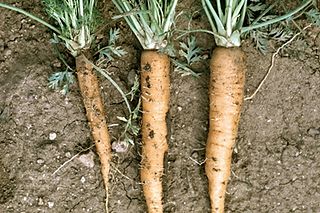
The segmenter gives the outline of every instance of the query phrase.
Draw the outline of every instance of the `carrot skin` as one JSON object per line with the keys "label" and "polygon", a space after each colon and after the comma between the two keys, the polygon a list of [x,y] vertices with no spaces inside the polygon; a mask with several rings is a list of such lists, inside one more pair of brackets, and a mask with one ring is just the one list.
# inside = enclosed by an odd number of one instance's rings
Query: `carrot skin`
{"label": "carrot skin", "polygon": [[148,210],[149,213],[159,213],[163,212],[162,197],[163,193],[162,186],[162,176],[164,172],[164,156],[168,149],[167,138],[167,130],[166,117],[169,107],[169,97],[170,93],[169,88],[170,82],[169,78],[170,60],[168,56],[154,51],[149,50],[147,51],[143,51],[141,57],[141,82],[142,104],[143,115],[142,116],[142,149],[141,174],[141,180],[143,184],[143,189]]}
{"label": "carrot skin", "polygon": [[224,203],[228,179],[229,179],[230,175],[232,151],[236,140],[241,109],[244,93],[244,86],[246,66],[246,58],[244,52],[239,48],[228,48],[218,47],[213,52],[210,64],[210,69],[211,73],[210,77],[209,98],[210,102],[209,123],[209,130],[206,148],[206,162],[205,169],[209,184],[209,193],[212,213],[224,213]]}
{"label": "carrot skin", "polygon": [[111,155],[111,142],[107,124],[106,122],[104,104],[100,93],[100,89],[97,77],[94,72],[92,64],[89,63],[85,55],[82,54],[76,57],[76,62],[77,76],[80,89],[86,111],[86,114],[91,131],[92,136],[95,143],[96,149],[100,159],[102,175],[106,192],[106,209],[108,213],[108,185],[110,165]]}

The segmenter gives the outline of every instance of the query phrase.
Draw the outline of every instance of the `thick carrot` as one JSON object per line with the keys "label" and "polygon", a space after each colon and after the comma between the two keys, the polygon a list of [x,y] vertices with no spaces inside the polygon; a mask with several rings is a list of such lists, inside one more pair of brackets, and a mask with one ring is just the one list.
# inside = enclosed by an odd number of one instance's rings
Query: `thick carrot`
{"label": "thick carrot", "polygon": [[98,154],[100,159],[102,175],[106,192],[106,209],[108,213],[108,185],[110,165],[111,153],[111,148],[110,137],[106,121],[103,101],[100,93],[100,89],[97,77],[94,72],[92,64],[88,60],[84,54],[82,54],[76,57],[76,64],[77,76],[80,89],[82,95],[88,121],[96,148]]}
{"label": "thick carrot", "polygon": [[220,213],[224,212],[224,203],[227,184],[230,174],[231,160],[233,148],[236,140],[240,115],[241,107],[243,101],[244,91],[244,84],[246,65],[246,58],[244,52],[238,47],[229,48],[217,47],[213,52],[210,64],[211,75],[210,78],[209,99],[210,99],[209,131],[206,149],[206,162],[205,169],[209,184],[209,193],[211,204],[212,213]]}
{"label": "thick carrot", "polygon": [[142,151],[141,174],[141,180],[143,184],[143,189],[149,213],[158,213],[163,212],[162,197],[162,183],[161,179],[164,172],[163,164],[164,156],[168,149],[167,138],[167,130],[166,117],[169,107],[169,86],[170,82],[169,78],[170,60],[168,56],[151,50],[146,50],[142,52],[141,59],[141,81],[142,103],[142,108],[143,112],[142,119]]}

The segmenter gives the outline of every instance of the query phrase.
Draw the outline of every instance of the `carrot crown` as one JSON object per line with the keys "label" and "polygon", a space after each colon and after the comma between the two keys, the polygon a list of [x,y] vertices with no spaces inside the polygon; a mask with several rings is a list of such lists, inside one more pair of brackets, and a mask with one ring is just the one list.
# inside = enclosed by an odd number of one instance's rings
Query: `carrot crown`
{"label": "carrot crown", "polygon": [[138,39],[144,49],[161,49],[166,47],[171,28],[174,22],[175,11],[178,0],[144,0],[140,1],[124,0],[112,0],[115,5],[121,14],[121,15],[114,17],[116,18],[123,17],[126,21],[131,29]]}
{"label": "carrot crown", "polygon": [[59,38],[64,41],[65,45],[73,56],[77,56],[81,50],[90,48],[93,37],[93,31],[95,30],[96,24],[95,0],[43,0],[44,4],[45,4],[48,15],[56,21],[60,29],[60,34],[54,37]]}
{"label": "carrot crown", "polygon": [[302,10],[311,4],[315,0],[308,0],[304,1],[301,5],[292,11],[286,14],[270,20],[262,22],[258,22],[264,14],[263,14],[255,21],[249,26],[243,27],[246,14],[247,4],[248,0],[226,0],[222,6],[221,0],[216,0],[215,8],[210,0],[202,0],[202,4],[211,26],[211,31],[202,30],[214,35],[217,46],[229,47],[240,46],[241,42],[241,36],[242,34],[251,30],[266,26],[289,18],[298,12]]}
{"label": "carrot crown", "polygon": [[0,7],[6,8],[23,14],[44,25],[54,31],[54,41],[58,43],[60,38],[64,43],[73,56],[77,56],[81,50],[89,48],[93,39],[93,35],[92,33],[94,30],[97,22],[95,8],[95,0],[43,0],[44,5],[45,3],[47,14],[57,22],[58,28],[57,28],[43,20],[19,8],[9,5],[0,2]]}

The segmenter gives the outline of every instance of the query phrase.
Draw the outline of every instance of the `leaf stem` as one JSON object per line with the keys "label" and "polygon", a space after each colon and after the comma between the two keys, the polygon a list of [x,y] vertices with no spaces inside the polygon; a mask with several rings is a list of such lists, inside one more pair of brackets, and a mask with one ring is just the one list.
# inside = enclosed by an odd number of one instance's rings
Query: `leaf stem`
{"label": "leaf stem", "polygon": [[269,25],[276,23],[289,18],[295,14],[309,5],[312,1],[313,0],[309,0],[307,1],[295,9],[290,12],[286,14],[262,23],[252,25],[247,27],[243,27],[241,30],[241,34],[249,31],[255,29]]}

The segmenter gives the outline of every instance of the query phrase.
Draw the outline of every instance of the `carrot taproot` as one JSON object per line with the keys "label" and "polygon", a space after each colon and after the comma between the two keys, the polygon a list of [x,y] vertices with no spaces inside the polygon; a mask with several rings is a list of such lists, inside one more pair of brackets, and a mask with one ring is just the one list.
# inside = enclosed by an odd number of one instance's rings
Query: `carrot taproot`
{"label": "carrot taproot", "polygon": [[162,197],[163,192],[162,187],[162,177],[164,170],[163,162],[164,160],[164,156],[168,149],[167,138],[167,130],[166,117],[169,107],[169,98],[170,94],[169,87],[170,81],[169,77],[170,63],[170,59],[167,55],[151,50],[146,50],[142,52],[141,59],[141,86],[142,108],[143,112],[142,117],[142,151],[141,174],[141,180],[143,184],[143,189],[149,213],[158,213],[163,212]]}
{"label": "carrot taproot", "polygon": [[265,14],[261,14],[251,25],[244,27],[245,19],[247,15],[247,1],[244,0],[240,1],[227,0],[224,2],[217,0],[215,5],[211,0],[201,0],[210,25],[211,25],[211,31],[205,30],[196,30],[208,33],[214,36],[217,47],[213,52],[210,64],[211,77],[210,78],[209,97],[210,101],[209,126],[209,130],[206,148],[206,162],[205,169],[208,179],[211,208],[211,213],[223,213],[227,183],[230,175],[232,151],[236,140],[240,115],[241,107],[244,95],[244,82],[246,66],[246,58],[244,52],[240,49],[241,41],[241,36],[249,31],[273,24],[289,18],[312,4],[312,0],[304,1],[300,6],[284,15],[260,22]]}
{"label": "carrot taproot", "polygon": [[80,55],[76,57],[76,70],[78,82],[80,90],[83,100],[86,111],[86,115],[91,132],[101,164],[101,170],[105,188],[106,192],[106,210],[108,213],[108,185],[110,165],[111,155],[111,141],[109,133],[105,115],[105,111],[103,101],[100,93],[100,89],[98,79],[93,69],[92,65],[84,54],[80,54]]}
{"label": "carrot taproot", "polygon": [[209,193],[211,204],[212,212],[224,212],[224,202],[227,184],[230,174],[231,160],[233,148],[236,140],[240,115],[241,107],[243,101],[244,91],[244,84],[246,65],[246,59],[245,55],[239,47],[229,48],[218,47],[213,51],[212,58],[210,62],[210,69],[211,71],[209,93],[210,106],[209,119],[209,130],[206,148],[206,162],[205,169],[209,184]]}
{"label": "carrot taproot", "polygon": [[[140,43],[143,49],[141,56],[141,89],[142,111],[143,111],[141,132],[142,136],[142,157],[140,174],[143,185],[143,189],[148,211],[150,213],[163,213],[162,197],[163,193],[162,178],[164,171],[164,156],[168,149],[167,138],[167,128],[166,117],[169,107],[170,85],[169,73],[170,69],[170,57],[166,54],[173,50],[169,45],[172,37],[171,28],[175,21],[175,12],[178,0],[168,0],[164,1],[158,0],[135,1],[123,0],[112,0],[115,5],[121,14],[120,17],[124,17],[130,28],[136,36]],[[136,11],[147,12],[142,15]]]}
{"label": "carrot taproot", "polygon": [[[0,3],[0,7],[6,8],[23,14],[53,30],[54,34],[54,42],[59,43],[64,43],[65,46],[75,58],[76,62],[76,73],[80,90],[86,111],[86,114],[91,131],[93,139],[95,143],[97,152],[100,158],[102,175],[106,192],[106,212],[108,212],[108,185],[110,165],[111,155],[111,141],[105,116],[104,104],[100,92],[98,80],[93,68],[100,70],[88,60],[86,56],[91,56],[90,51],[92,48],[92,42],[95,38],[94,32],[95,32],[98,18],[96,10],[96,0],[90,0],[85,1],[81,0],[78,0],[74,2],[55,0],[44,0],[43,2],[49,16],[59,23],[58,28],[46,22],[40,18],[28,12],[16,7],[2,3]],[[122,51],[116,48],[118,56],[123,54]],[[113,39],[115,41],[115,35]]]}

